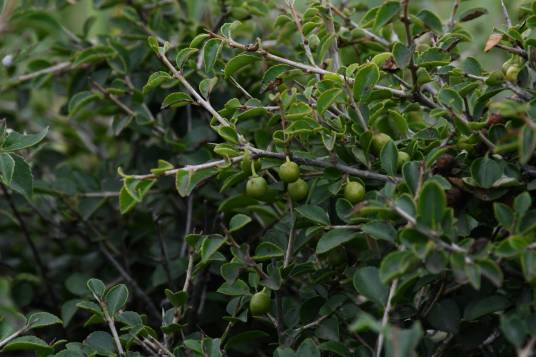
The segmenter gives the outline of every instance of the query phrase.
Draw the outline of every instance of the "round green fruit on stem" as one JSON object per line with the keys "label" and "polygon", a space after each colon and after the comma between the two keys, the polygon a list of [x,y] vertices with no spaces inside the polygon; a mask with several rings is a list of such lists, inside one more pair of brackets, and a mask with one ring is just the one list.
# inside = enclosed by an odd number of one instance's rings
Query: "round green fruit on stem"
{"label": "round green fruit on stem", "polygon": [[270,312],[271,308],[271,302],[270,293],[265,287],[262,291],[257,293],[253,295],[250,301],[250,305],[249,307],[250,311],[253,316],[260,316]]}
{"label": "round green fruit on stem", "polygon": [[292,183],[288,184],[288,185],[287,189],[290,196],[294,201],[301,201],[307,197],[308,191],[308,186],[307,182],[300,178],[299,179]]}
{"label": "round green fruit on stem", "polygon": [[522,69],[520,66],[516,65],[512,65],[507,69],[505,77],[507,81],[512,82],[517,82],[519,73],[520,73]]}
{"label": "round green fruit on stem", "polygon": [[397,168],[400,169],[405,163],[410,161],[410,155],[407,153],[403,151],[399,151],[398,153],[397,162]]}
{"label": "round green fruit on stem", "polygon": [[363,200],[365,195],[365,188],[359,182],[351,181],[346,184],[346,185],[344,189],[344,198],[353,204],[355,204]]}
{"label": "round green fruit on stem", "polygon": [[294,162],[290,161],[287,161],[281,165],[279,169],[279,176],[281,180],[287,183],[291,183],[296,181],[299,177],[300,173],[300,169],[298,165]]}
{"label": "round green fruit on stem", "polygon": [[262,177],[258,176],[253,176],[255,177],[250,177],[246,185],[246,192],[247,196],[258,199],[259,198],[263,197],[266,193],[267,189],[267,184],[266,180]]}
{"label": "round green fruit on stem", "polygon": [[379,155],[384,146],[390,141],[392,140],[390,136],[386,134],[382,133],[377,133],[372,136],[372,150],[375,154]]}

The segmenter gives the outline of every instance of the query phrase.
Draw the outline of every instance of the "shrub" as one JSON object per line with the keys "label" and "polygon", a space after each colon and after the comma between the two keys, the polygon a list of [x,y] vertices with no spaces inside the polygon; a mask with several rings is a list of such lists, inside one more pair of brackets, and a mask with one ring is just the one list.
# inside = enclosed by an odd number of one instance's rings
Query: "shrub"
{"label": "shrub", "polygon": [[[97,0],[93,2],[5,0],[0,18],[1,91],[0,172],[2,195],[0,346],[8,354],[30,349],[40,356],[198,356],[351,356],[532,355],[535,343],[536,217],[532,199],[535,188],[536,109],[534,97],[536,1],[516,2],[514,22],[503,2],[489,2],[501,9],[501,18],[455,0],[448,11],[433,12],[426,1],[225,1],[137,1]],[[486,21],[503,22],[482,45],[472,37],[471,21],[486,15]],[[504,65],[487,69],[491,64],[507,55]]]}

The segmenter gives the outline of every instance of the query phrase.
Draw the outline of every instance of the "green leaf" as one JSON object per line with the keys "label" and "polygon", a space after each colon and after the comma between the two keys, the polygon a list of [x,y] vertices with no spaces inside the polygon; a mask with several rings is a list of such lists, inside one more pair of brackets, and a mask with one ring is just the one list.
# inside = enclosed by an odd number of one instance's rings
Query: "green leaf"
{"label": "green leaf", "polygon": [[181,70],[184,65],[189,59],[191,56],[195,54],[199,50],[197,48],[193,48],[189,47],[181,50],[178,53],[175,60],[177,67]]}
{"label": "green leaf", "polygon": [[372,63],[367,63],[359,68],[354,81],[353,90],[353,95],[355,100],[359,102],[366,100],[369,96],[372,90],[379,80],[380,78],[380,73],[378,68],[376,64]]}
{"label": "green leaf", "polygon": [[7,344],[2,351],[11,351],[30,350],[42,355],[47,355],[53,352],[53,348],[49,346],[46,342],[39,338],[34,336],[22,336],[14,339]]}
{"label": "green leaf", "polygon": [[56,316],[47,312],[37,312],[32,314],[28,317],[27,326],[32,329],[44,327],[56,324],[63,324],[63,322]]}
{"label": "green leaf", "polygon": [[14,160],[9,154],[5,153],[0,153],[0,175],[2,180],[6,185],[10,186],[12,181],[15,166],[15,162]]}
{"label": "green leaf", "polygon": [[320,225],[329,225],[329,217],[326,211],[319,206],[311,205],[304,205],[299,207],[295,208],[295,211],[303,217],[311,221]]}
{"label": "green leaf", "polygon": [[393,55],[398,66],[403,69],[407,67],[411,61],[412,55],[412,53],[406,46],[399,42],[396,42],[393,46]]}
{"label": "green leaf", "polygon": [[105,46],[97,45],[84,50],[78,52],[73,63],[73,66],[76,67],[86,64],[94,63],[106,60],[115,57],[116,53],[113,48]]}
{"label": "green leaf", "polygon": [[15,162],[15,166],[10,187],[19,193],[28,197],[32,196],[33,190],[33,178],[29,164],[21,157],[17,155],[12,154],[11,156]]}
{"label": "green leaf", "polygon": [[433,31],[438,34],[442,33],[443,29],[442,23],[441,21],[437,16],[437,15],[430,11],[425,9],[426,10],[422,10],[417,14],[417,18],[419,18],[426,26],[427,27]]}
{"label": "green leaf", "polygon": [[419,196],[419,199],[417,207],[418,221],[430,228],[435,229],[439,228],[446,210],[446,197],[443,189],[436,181],[427,181],[424,185]]}
{"label": "green leaf", "polygon": [[126,187],[122,187],[119,194],[119,204],[120,212],[121,214],[125,214],[135,207],[138,202],[136,199],[134,199],[127,190]]}
{"label": "green leaf", "polygon": [[383,147],[380,154],[381,164],[382,168],[386,171],[387,174],[392,176],[396,175],[397,170],[398,158],[398,150],[396,146],[392,140],[389,140]]}
{"label": "green leaf", "polygon": [[269,242],[261,242],[257,247],[255,251],[255,256],[251,257],[255,260],[260,261],[269,260],[275,258],[282,257],[284,254],[284,250],[279,247],[273,243]]}
{"label": "green leaf", "polygon": [[168,107],[175,108],[181,107],[190,104],[194,103],[194,101],[190,96],[189,94],[182,92],[176,92],[168,95],[163,100],[161,108],[163,109]]}
{"label": "green leaf", "polygon": [[70,116],[74,116],[83,108],[94,101],[98,100],[100,98],[97,94],[90,91],[81,91],[72,96],[68,104],[68,111]]}
{"label": "green leaf", "polygon": [[332,88],[325,91],[318,97],[317,104],[317,110],[319,114],[323,114],[341,95],[343,91],[339,88]]}
{"label": "green leaf", "polygon": [[357,292],[379,305],[384,306],[387,301],[389,287],[381,281],[378,268],[370,266],[357,269],[353,276],[353,285]]}
{"label": "green leaf", "polygon": [[402,173],[403,177],[411,192],[414,196],[417,192],[420,178],[420,163],[417,161],[412,161],[405,164],[402,168]]}
{"label": "green leaf", "polygon": [[90,292],[98,298],[102,298],[104,295],[106,289],[105,285],[101,280],[93,278],[92,278],[87,281],[87,286]]}
{"label": "green leaf", "polygon": [[177,171],[176,178],[176,188],[178,192],[181,197],[188,197],[198,184],[216,174],[217,170],[213,168],[207,169],[202,169],[194,171],[190,170],[181,169]]}
{"label": "green leaf", "polygon": [[358,233],[350,229],[339,228],[331,230],[323,235],[318,242],[316,248],[316,254],[322,254],[327,252],[357,237]]}
{"label": "green leaf", "polygon": [[266,71],[265,72],[263,76],[261,90],[265,91],[268,86],[281,75],[286,72],[290,70],[292,68],[288,65],[284,64],[279,64],[271,67]]}
{"label": "green leaf", "polygon": [[233,283],[224,282],[217,291],[218,292],[225,295],[236,296],[240,296],[251,295],[249,289],[248,285],[242,280],[238,279]]}
{"label": "green leaf", "polygon": [[472,164],[470,169],[472,178],[480,187],[485,188],[491,188],[496,181],[503,175],[503,169],[501,165],[495,160],[485,156],[484,158],[480,158],[475,160]]}
{"label": "green leaf", "polygon": [[48,132],[48,127],[43,129],[43,130],[36,134],[28,134],[26,135],[20,134],[14,131],[10,132],[4,142],[1,149],[6,152],[15,151],[31,147],[39,143],[44,139]]}
{"label": "green leaf", "polygon": [[486,8],[478,7],[479,8],[475,8],[467,10],[461,14],[460,15],[460,22],[466,22],[480,17],[484,15],[488,14],[488,10]]}
{"label": "green leaf", "polygon": [[402,276],[415,261],[415,259],[412,253],[407,251],[396,251],[388,254],[382,261],[380,267],[380,277],[383,282],[386,283],[397,277]]}
{"label": "green leaf", "polygon": [[495,217],[500,225],[507,229],[511,229],[513,223],[514,217],[513,211],[505,204],[498,202],[493,203]]}
{"label": "green leaf", "polygon": [[501,311],[505,309],[510,305],[510,301],[506,297],[498,295],[493,295],[491,296],[484,297],[473,301],[467,305],[464,311],[463,318],[466,321],[472,321],[477,319],[483,316],[494,312]]}
{"label": "green leaf", "polygon": [[455,90],[448,88],[444,88],[439,91],[438,100],[444,105],[452,109],[457,112],[463,112],[464,107],[463,98]]}
{"label": "green leaf", "polygon": [[104,301],[107,307],[109,312],[112,317],[116,315],[119,311],[119,310],[123,309],[128,299],[129,294],[128,289],[125,284],[118,284],[109,289],[104,297]]}
{"label": "green leaf", "polygon": [[536,129],[531,128],[527,125],[522,127],[521,132],[519,136],[519,159],[521,164],[527,164],[532,157],[536,148]]}
{"label": "green leaf", "polygon": [[374,28],[378,29],[384,26],[394,19],[396,15],[401,11],[401,5],[399,1],[388,1],[381,6],[378,11],[376,16]]}
{"label": "green leaf", "polygon": [[316,345],[311,338],[308,338],[303,341],[299,347],[296,352],[296,357],[321,357],[321,355],[320,351]]}
{"label": "green leaf", "polygon": [[394,244],[396,237],[397,233],[395,229],[391,224],[384,222],[371,222],[361,226],[361,230],[376,239],[388,241]]}
{"label": "green leaf", "polygon": [[515,211],[519,216],[523,216],[531,207],[532,203],[532,199],[529,193],[525,191],[514,198],[514,207]]}
{"label": "green leaf", "polygon": [[249,216],[242,214],[235,214],[231,219],[229,225],[229,232],[234,232],[239,230],[246,226],[246,225],[252,221],[252,220]]}
{"label": "green leaf", "polygon": [[187,292],[183,291],[179,291],[175,293],[168,289],[165,289],[165,294],[170,303],[175,307],[179,308],[185,305],[187,301],[188,297],[188,296]]}
{"label": "green leaf", "polygon": [[249,53],[243,53],[236,56],[229,60],[225,66],[224,70],[224,74],[226,78],[227,78],[238,72],[242,70],[247,66],[260,60],[262,58],[258,55]]}
{"label": "green leaf", "polygon": [[201,263],[207,263],[212,257],[221,247],[226,242],[225,238],[215,235],[204,238],[202,243],[200,252],[201,256]]}
{"label": "green leaf", "polygon": [[113,338],[108,332],[102,331],[95,331],[90,334],[84,341],[87,345],[93,349],[99,354],[105,356],[110,356],[116,353],[116,348],[114,343]]}
{"label": "green leaf", "polygon": [[222,48],[222,41],[216,38],[213,38],[207,41],[206,41],[204,45],[202,50],[205,68],[205,71],[210,74],[212,73],[215,64],[218,58]]}
{"label": "green leaf", "polygon": [[417,57],[416,64],[423,67],[433,67],[442,66],[446,65],[450,63],[451,59],[449,54],[437,48],[429,48],[423,52]]}
{"label": "green leaf", "polygon": [[160,71],[151,74],[142,90],[143,94],[147,94],[148,93],[162,84],[172,80],[173,78],[166,72]]}

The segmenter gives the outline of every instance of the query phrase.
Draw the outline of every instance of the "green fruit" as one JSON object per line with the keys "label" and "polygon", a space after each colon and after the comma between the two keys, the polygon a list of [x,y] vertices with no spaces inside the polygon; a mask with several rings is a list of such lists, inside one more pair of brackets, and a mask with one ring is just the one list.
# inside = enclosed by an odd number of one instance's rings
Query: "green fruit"
{"label": "green fruit", "polygon": [[398,153],[397,162],[397,168],[400,169],[405,163],[410,161],[410,155],[407,153],[403,151],[399,151]]}
{"label": "green fruit", "polygon": [[246,185],[246,192],[247,196],[258,199],[262,197],[266,194],[267,188],[267,184],[266,180],[262,177],[258,176],[253,176],[255,177],[250,177]]}
{"label": "green fruit", "polygon": [[349,201],[353,204],[355,204],[363,200],[363,199],[365,195],[365,188],[358,182],[352,181],[347,183],[344,189],[344,198]]}
{"label": "green fruit", "polygon": [[287,189],[290,196],[294,201],[300,201],[306,198],[308,193],[308,186],[307,182],[300,178],[299,179],[292,183],[288,184],[288,185]]}
{"label": "green fruit", "polygon": [[517,82],[518,76],[522,69],[520,66],[516,65],[512,65],[507,69],[505,77],[509,82]]}
{"label": "green fruit", "polygon": [[249,307],[250,311],[253,316],[259,316],[268,313],[271,309],[271,304],[270,293],[265,287],[262,291],[257,293],[253,295],[250,301],[250,305]]}
{"label": "green fruit", "polygon": [[287,183],[295,182],[299,177],[300,173],[300,169],[298,165],[294,162],[290,161],[287,161],[281,165],[279,169],[279,176],[281,180]]}
{"label": "green fruit", "polygon": [[251,163],[254,162],[254,166],[255,170],[260,170],[261,166],[261,164],[260,160],[252,160],[251,155],[247,150],[244,154],[244,158],[241,162],[241,168],[243,172],[249,175],[252,173]]}
{"label": "green fruit", "polygon": [[382,133],[377,133],[379,134],[374,134],[372,137],[372,150],[376,155],[380,154],[382,149],[388,142],[392,140],[390,136],[386,134]]}

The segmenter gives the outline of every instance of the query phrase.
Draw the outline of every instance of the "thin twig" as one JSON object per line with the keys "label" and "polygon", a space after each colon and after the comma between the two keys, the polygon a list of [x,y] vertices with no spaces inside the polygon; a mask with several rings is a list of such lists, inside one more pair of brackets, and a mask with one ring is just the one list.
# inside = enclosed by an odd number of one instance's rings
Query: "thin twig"
{"label": "thin twig", "polygon": [[508,10],[504,2],[504,0],[500,0],[503,13],[503,15],[505,19],[506,23],[509,29],[510,28],[512,27],[512,21],[508,12]]}
{"label": "thin twig", "polygon": [[295,23],[302,42],[302,46],[304,49],[307,58],[310,64],[315,67],[318,67],[315,61],[310,48],[308,41],[305,36],[303,30],[300,18],[294,6],[295,0],[287,0],[287,4],[290,9],[291,14]]}
{"label": "thin twig", "polygon": [[[328,74],[336,76],[351,83],[355,82],[353,78],[347,78],[341,74],[330,71],[317,67],[316,67],[275,55],[261,48],[256,44],[245,45],[237,42],[229,38],[210,32],[209,35],[214,38],[218,38],[228,44],[230,47],[240,49],[244,51],[253,52],[257,53],[263,56],[267,59],[288,65],[302,70],[308,73],[314,73],[324,75]],[[379,85],[375,85],[375,89],[388,91],[393,95],[402,98],[407,98],[409,95],[405,91]]]}
{"label": "thin twig", "polygon": [[376,351],[375,356],[380,357],[383,348],[384,336],[392,306],[392,300],[398,285],[398,279],[395,279],[392,283],[389,292],[387,302],[382,319],[381,328],[380,332],[378,336],[376,347]]}
{"label": "thin twig", "polygon": [[331,10],[353,27],[363,32],[366,37],[374,41],[375,41],[384,46],[390,46],[390,42],[382,37],[378,35],[377,35],[369,30],[361,27],[348,16],[346,15],[342,12],[336,7],[332,5],[331,6]]}
{"label": "thin twig", "polygon": [[105,302],[93,293],[94,298],[95,298],[98,302],[103,312],[104,318],[108,325],[110,330],[117,349],[119,355],[122,356],[125,354],[124,350],[120,341],[118,333],[116,328],[115,325],[113,316],[110,315],[108,308]]}
{"label": "thin twig", "polygon": [[530,357],[533,355],[533,351],[536,344],[536,336],[533,336],[529,341],[523,348],[524,349],[519,350],[517,356],[520,357]]}

